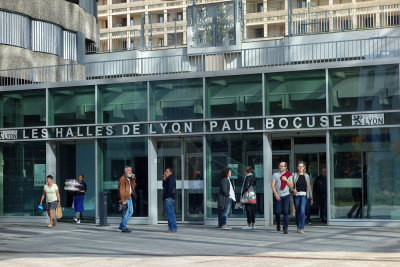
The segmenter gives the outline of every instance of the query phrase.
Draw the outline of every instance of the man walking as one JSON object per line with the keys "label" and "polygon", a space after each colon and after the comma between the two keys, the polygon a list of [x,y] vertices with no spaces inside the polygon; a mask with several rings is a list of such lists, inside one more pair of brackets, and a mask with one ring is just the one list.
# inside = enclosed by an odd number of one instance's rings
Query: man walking
{"label": "man walking", "polygon": [[275,218],[277,226],[277,231],[280,231],[281,227],[280,222],[280,215],[283,209],[283,233],[288,234],[289,205],[290,199],[289,189],[293,187],[293,178],[291,174],[287,169],[287,163],[282,161],[279,165],[279,169],[280,171],[273,174],[271,186],[274,194],[274,210]]}
{"label": "man walking", "polygon": [[122,215],[122,219],[119,228],[122,232],[126,233],[130,233],[132,231],[127,228],[127,224],[129,220],[133,213],[132,197],[136,198],[136,194],[135,190],[136,186],[136,179],[132,170],[132,167],[126,166],[124,170],[124,173],[119,180],[118,187],[120,197],[120,201],[124,206],[123,214]]}
{"label": "man walking", "polygon": [[319,208],[320,217],[321,221],[322,222],[326,223],[327,221],[327,185],[326,168],[322,168],[321,171],[321,175],[317,177],[316,178],[314,182],[314,193],[316,196]]}
{"label": "man walking", "polygon": [[175,194],[176,182],[175,177],[171,168],[166,168],[166,169],[163,176],[163,198],[165,206],[167,218],[168,220],[168,231],[171,233],[175,233],[177,230],[176,217],[174,209],[175,207]]}
{"label": "man walking", "polygon": [[74,196],[73,203],[74,203],[75,215],[73,221],[75,223],[79,223],[83,222],[83,218],[82,213],[84,210],[84,206],[83,204],[84,200],[84,196],[87,190],[87,186],[85,182],[83,180],[85,175],[81,174],[78,177],[79,184],[78,186],[78,190],[74,192]]}

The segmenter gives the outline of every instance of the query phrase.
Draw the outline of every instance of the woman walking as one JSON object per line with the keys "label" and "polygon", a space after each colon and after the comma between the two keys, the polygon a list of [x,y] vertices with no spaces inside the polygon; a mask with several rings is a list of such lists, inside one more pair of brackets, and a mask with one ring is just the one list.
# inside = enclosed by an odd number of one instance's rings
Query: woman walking
{"label": "woman walking", "polygon": [[[252,167],[248,165],[245,169],[245,178],[242,185],[241,196],[241,200],[243,196],[249,189],[252,189],[255,195],[256,189],[256,180],[254,176],[254,171]],[[242,229],[246,230],[255,229],[255,222],[256,204],[249,203],[245,203],[244,206],[246,211],[247,219],[247,226],[242,227]]]}
{"label": "woman walking", "polygon": [[293,179],[294,186],[293,187],[294,201],[296,213],[296,219],[297,231],[302,234],[304,234],[305,214],[306,205],[307,199],[310,199],[310,203],[312,206],[313,202],[312,189],[310,185],[310,179],[309,175],[305,171],[305,163],[301,161],[297,165],[297,172],[294,174]]}
{"label": "woman walking", "polygon": [[58,188],[57,184],[53,183],[53,175],[49,175],[45,178],[47,183],[44,187],[43,193],[41,198],[40,205],[42,205],[45,196],[46,196],[46,200],[44,208],[44,210],[46,210],[49,217],[50,221],[48,228],[53,228],[56,224],[56,220],[54,217],[54,212],[57,206],[60,205],[60,197]]}
{"label": "woman walking", "polygon": [[227,230],[233,229],[231,227],[227,226],[227,217],[232,206],[235,201],[236,201],[235,196],[234,190],[232,184],[230,180],[231,174],[231,170],[228,168],[224,168],[221,172],[220,179],[221,177],[218,198],[218,209],[219,221],[219,225],[222,229]]}

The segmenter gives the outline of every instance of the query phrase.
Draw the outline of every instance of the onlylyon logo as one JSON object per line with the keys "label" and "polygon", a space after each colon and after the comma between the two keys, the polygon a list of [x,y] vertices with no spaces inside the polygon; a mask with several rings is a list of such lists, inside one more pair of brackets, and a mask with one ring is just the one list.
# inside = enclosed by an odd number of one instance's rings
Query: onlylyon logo
{"label": "onlylyon logo", "polygon": [[384,114],[359,114],[357,115],[352,115],[352,126],[363,126],[380,125],[384,125]]}
{"label": "onlylyon logo", "polygon": [[3,140],[14,140],[18,139],[18,134],[17,130],[7,130],[3,131],[0,131],[0,139]]}

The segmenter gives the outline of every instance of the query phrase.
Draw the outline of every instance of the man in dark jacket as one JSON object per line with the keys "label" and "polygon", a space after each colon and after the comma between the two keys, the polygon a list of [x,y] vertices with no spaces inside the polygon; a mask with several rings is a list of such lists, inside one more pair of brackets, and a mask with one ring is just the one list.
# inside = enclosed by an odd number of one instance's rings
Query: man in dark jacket
{"label": "man in dark jacket", "polygon": [[314,189],[314,193],[316,196],[319,208],[319,210],[321,222],[327,222],[327,183],[326,168],[322,168],[321,171],[321,175],[319,176],[315,179],[313,189]]}
{"label": "man in dark jacket", "polygon": [[166,168],[163,178],[163,198],[165,206],[167,218],[168,220],[168,232],[173,233],[177,232],[177,227],[175,211],[174,212],[175,204],[175,195],[176,181],[175,177],[171,168]]}

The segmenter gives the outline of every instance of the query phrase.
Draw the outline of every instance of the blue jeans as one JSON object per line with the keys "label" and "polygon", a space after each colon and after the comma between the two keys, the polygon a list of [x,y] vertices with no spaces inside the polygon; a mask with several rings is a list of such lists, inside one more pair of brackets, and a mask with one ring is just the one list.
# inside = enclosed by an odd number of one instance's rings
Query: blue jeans
{"label": "blue jeans", "polygon": [[305,210],[306,206],[307,198],[306,196],[294,196],[294,201],[296,213],[296,225],[302,230],[304,229],[305,219]]}
{"label": "blue jeans", "polygon": [[129,200],[125,200],[128,206],[127,210],[122,214],[122,219],[119,228],[122,230],[126,229],[127,225],[128,222],[133,213],[133,208],[132,201],[130,198]]}
{"label": "blue jeans", "polygon": [[168,227],[169,231],[177,231],[177,227],[175,211],[174,212],[175,204],[175,199],[169,198],[165,200],[164,200],[166,212],[167,217],[168,221]]}
{"label": "blue jeans", "polygon": [[280,216],[283,208],[283,229],[286,230],[288,229],[289,211],[290,194],[285,196],[281,196],[279,202],[274,196],[274,208],[275,218],[277,225],[280,225]]}
{"label": "blue jeans", "polygon": [[227,204],[223,212],[222,211],[221,221],[222,225],[226,225],[227,221],[227,217],[231,208],[232,204],[232,199],[229,198],[227,201]]}

